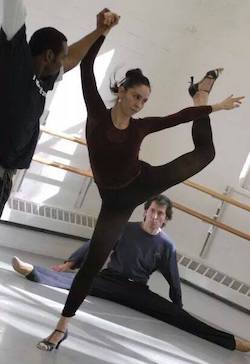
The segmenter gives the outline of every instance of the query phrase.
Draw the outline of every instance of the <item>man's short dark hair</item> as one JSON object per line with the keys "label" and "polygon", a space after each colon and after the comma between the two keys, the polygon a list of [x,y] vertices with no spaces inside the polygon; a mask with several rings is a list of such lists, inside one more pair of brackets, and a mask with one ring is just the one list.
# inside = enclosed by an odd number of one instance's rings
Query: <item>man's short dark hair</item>
{"label": "man's short dark hair", "polygon": [[152,202],[156,202],[158,205],[167,207],[166,208],[166,215],[169,221],[170,220],[172,219],[173,209],[172,211],[173,205],[171,201],[171,200],[164,195],[163,194],[159,194],[159,195],[154,196],[145,202],[144,207],[145,210],[148,210]]}
{"label": "man's short dark hair", "polygon": [[37,56],[41,54],[45,51],[49,49],[53,51],[55,55],[58,55],[62,49],[62,44],[63,42],[67,42],[67,39],[64,34],[57,30],[57,29],[50,27],[46,27],[38,30],[32,35],[29,44],[31,51],[31,53],[33,57]]}

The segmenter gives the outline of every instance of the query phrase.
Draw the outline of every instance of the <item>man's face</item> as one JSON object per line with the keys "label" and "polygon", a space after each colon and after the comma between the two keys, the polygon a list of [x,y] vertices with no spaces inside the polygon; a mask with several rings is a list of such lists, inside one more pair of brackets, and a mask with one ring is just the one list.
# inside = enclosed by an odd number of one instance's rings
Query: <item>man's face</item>
{"label": "man's face", "polygon": [[144,213],[145,222],[144,220],[144,226],[148,228],[148,230],[156,230],[162,228],[167,219],[166,212],[166,206],[157,204],[154,200],[148,208]]}
{"label": "man's face", "polygon": [[52,76],[58,74],[63,64],[65,59],[68,55],[68,47],[67,42],[63,42],[61,51],[56,55],[51,50],[48,55],[47,53],[46,59],[46,63],[43,76],[47,77],[48,76]]}

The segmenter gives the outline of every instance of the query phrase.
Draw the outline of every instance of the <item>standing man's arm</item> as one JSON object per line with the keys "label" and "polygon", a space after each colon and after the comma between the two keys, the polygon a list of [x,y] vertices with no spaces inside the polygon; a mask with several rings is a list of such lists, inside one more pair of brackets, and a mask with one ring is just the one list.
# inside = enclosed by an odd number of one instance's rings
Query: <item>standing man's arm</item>
{"label": "standing man's arm", "polygon": [[7,40],[11,40],[24,24],[25,23],[26,15],[26,9],[24,5],[22,0],[3,0],[3,13],[2,28],[7,36]]}
{"label": "standing man's arm", "polygon": [[110,12],[109,9],[104,8],[101,12],[97,14],[97,25],[95,30],[79,40],[79,41],[69,46],[69,51],[68,55],[65,60],[63,65],[64,67],[64,71],[66,72],[70,70],[79,64],[85,56],[90,48],[99,37],[107,31],[110,27],[110,21],[119,22],[119,16],[115,14]]}
{"label": "standing man's arm", "polygon": [[180,280],[177,262],[176,253],[175,247],[172,244],[170,247],[166,247],[167,251],[163,254],[161,261],[160,267],[159,269],[160,271],[168,282],[169,286],[170,286],[169,291],[169,297],[171,298],[172,302],[176,304],[181,307],[183,306],[182,301],[182,297]]}

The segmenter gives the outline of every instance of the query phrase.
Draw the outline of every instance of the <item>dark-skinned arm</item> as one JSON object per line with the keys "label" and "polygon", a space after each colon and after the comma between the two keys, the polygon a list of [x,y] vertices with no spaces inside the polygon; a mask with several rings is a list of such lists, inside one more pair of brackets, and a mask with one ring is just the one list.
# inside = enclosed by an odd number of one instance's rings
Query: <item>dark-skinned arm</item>
{"label": "dark-skinned arm", "polygon": [[101,35],[105,35],[114,24],[119,21],[119,17],[115,14],[110,12],[109,9],[105,8],[101,12],[97,14],[97,25],[96,29],[75,43],[69,46],[69,50],[68,55],[64,61],[64,71],[66,72],[72,69],[80,63],[87,53],[90,48]]}

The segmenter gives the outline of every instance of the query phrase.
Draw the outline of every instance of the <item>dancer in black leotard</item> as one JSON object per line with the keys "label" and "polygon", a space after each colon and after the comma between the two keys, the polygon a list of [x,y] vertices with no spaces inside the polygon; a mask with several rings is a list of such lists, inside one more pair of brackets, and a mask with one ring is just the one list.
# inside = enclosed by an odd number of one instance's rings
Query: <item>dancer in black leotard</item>
{"label": "dancer in black leotard", "polygon": [[[135,119],[131,117],[142,109],[150,94],[150,84],[147,78],[138,69],[127,72],[125,79],[113,88],[118,97],[115,105],[110,111],[106,108],[98,92],[93,71],[94,61],[107,33],[118,21],[118,15],[107,12],[106,17],[110,20],[103,35],[94,43],[81,64],[81,73],[83,92],[88,114],[86,134],[90,160],[92,171],[102,199],[102,206],[93,235],[87,260],[75,277],[60,319],[55,330],[49,337],[38,344],[38,348],[45,350],[51,350],[56,347],[66,338],[69,318],[73,316],[87,295],[94,277],[103,265],[113,246],[121,234],[135,207],[142,203],[151,196],[158,194],[192,176],[200,171],[212,161],[215,155],[210,122],[208,115],[215,111],[232,109],[240,105],[241,97],[234,98],[231,96],[219,103],[211,106],[206,106],[208,94],[220,70],[209,72],[199,84],[191,86],[190,92],[193,97],[195,107],[189,107],[175,114],[163,117],[154,117]],[[188,122],[193,120],[192,135],[195,149],[164,165],[154,167],[138,159],[139,152],[142,141],[147,134]]]}

